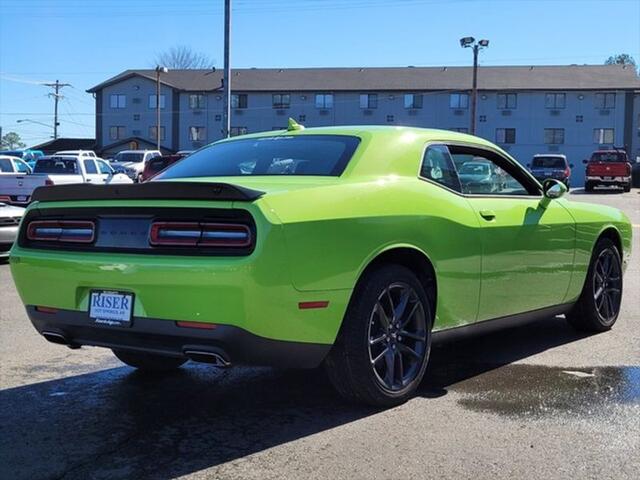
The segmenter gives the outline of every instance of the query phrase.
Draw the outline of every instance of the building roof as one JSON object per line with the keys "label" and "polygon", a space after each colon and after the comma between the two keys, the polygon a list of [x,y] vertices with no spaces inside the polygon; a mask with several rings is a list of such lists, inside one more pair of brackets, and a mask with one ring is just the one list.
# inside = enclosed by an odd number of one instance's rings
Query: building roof
{"label": "building roof", "polygon": [[40,150],[47,154],[54,153],[58,151],[71,150],[93,150],[96,144],[96,140],[91,138],[60,138],[48,141],[29,148],[36,150]]}
{"label": "building roof", "polygon": [[[386,68],[291,68],[287,69],[257,68],[232,70],[231,81],[233,91],[259,92],[288,91],[369,91],[420,90],[464,90],[471,89],[472,67],[410,67]],[[485,90],[555,90],[640,89],[640,80],[633,66],[619,65],[572,65],[568,66],[483,66],[479,68],[478,87]],[[221,89],[223,72],[219,70],[173,70],[161,75],[161,83],[185,91],[214,91]],[[92,93],[131,77],[140,76],[155,82],[156,75],[155,70],[127,70],[88,90]]]}

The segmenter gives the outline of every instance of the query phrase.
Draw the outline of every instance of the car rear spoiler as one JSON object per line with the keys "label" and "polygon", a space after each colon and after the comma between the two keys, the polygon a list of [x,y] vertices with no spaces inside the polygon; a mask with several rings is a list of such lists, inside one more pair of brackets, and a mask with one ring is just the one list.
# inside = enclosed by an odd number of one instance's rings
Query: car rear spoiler
{"label": "car rear spoiler", "polygon": [[135,184],[101,185],[75,184],[52,186],[42,186],[35,189],[31,201],[103,200],[218,200],[250,202],[260,198],[265,192],[231,184],[219,183],[164,181],[153,181],[146,183]]}

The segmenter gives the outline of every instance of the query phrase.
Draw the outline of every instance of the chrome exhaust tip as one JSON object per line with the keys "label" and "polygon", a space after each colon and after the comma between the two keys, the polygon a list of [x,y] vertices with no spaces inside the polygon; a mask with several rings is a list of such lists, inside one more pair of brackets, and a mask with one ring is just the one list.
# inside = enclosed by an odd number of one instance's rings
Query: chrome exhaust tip
{"label": "chrome exhaust tip", "polygon": [[72,349],[76,349],[80,348],[80,346],[67,339],[63,334],[56,332],[48,331],[44,331],[40,334],[42,334],[46,340],[50,342],[55,344],[64,345]]}
{"label": "chrome exhaust tip", "polygon": [[185,350],[184,355],[191,360],[202,363],[206,363],[211,364],[217,367],[224,368],[230,367],[231,363],[219,353],[207,351],[199,350]]}

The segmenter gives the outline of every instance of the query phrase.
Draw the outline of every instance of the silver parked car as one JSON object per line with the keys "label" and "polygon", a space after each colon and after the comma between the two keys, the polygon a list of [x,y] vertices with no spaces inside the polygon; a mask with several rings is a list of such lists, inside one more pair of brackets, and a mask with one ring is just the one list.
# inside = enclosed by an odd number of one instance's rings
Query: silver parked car
{"label": "silver parked car", "polygon": [[10,248],[17,237],[19,224],[25,210],[24,208],[8,205],[4,203],[0,203],[0,259],[8,257]]}

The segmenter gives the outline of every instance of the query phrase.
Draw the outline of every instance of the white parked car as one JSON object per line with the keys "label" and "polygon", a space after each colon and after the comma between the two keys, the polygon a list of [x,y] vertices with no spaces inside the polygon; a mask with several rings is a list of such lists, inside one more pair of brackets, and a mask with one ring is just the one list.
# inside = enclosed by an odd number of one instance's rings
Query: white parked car
{"label": "white parked car", "polygon": [[111,165],[115,170],[127,174],[133,181],[140,181],[142,173],[147,162],[152,159],[162,155],[160,151],[156,150],[125,150],[116,154],[112,160]]}
{"label": "white parked car", "polygon": [[8,205],[4,203],[0,203],[0,259],[8,257],[10,248],[17,237],[19,226],[19,224],[25,210],[24,208]]}
{"label": "white parked car", "polygon": [[43,157],[36,162],[33,174],[29,175],[6,175],[0,176],[0,201],[20,205],[27,205],[31,200],[32,193],[37,187],[63,184],[88,183],[97,185],[106,184],[117,184],[134,183],[127,175],[117,172],[103,159],[98,158],[71,156],[55,156]]}
{"label": "white parked car", "polygon": [[88,150],[67,150],[65,151],[61,151],[55,152],[54,156],[77,156],[82,158],[86,157],[97,158],[97,156],[94,151]]}
{"label": "white parked car", "polygon": [[32,169],[26,162],[21,159],[17,157],[10,156],[4,155],[0,155],[0,174],[13,174],[17,173],[28,174],[32,173]]}

